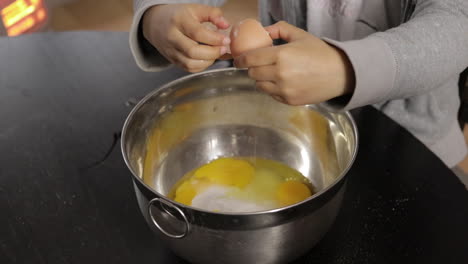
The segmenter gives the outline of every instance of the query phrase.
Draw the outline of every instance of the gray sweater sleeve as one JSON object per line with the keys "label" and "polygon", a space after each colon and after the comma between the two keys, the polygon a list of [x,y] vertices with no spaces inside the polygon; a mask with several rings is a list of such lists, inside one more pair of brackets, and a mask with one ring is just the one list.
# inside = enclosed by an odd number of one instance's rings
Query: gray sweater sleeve
{"label": "gray sweater sleeve", "polygon": [[455,79],[468,65],[468,0],[419,0],[412,16],[408,22],[387,31],[375,33],[363,39],[343,42],[326,39],[326,41],[336,46],[344,51],[350,60],[355,72],[356,82],[355,90],[349,101],[345,104],[333,105],[339,109],[350,109],[370,104],[396,99],[406,98],[427,92],[440,86],[449,79]]}
{"label": "gray sweater sleeve", "polygon": [[146,71],[158,71],[164,69],[170,65],[169,61],[164,58],[143,36],[141,29],[141,20],[146,10],[155,5],[166,4],[171,4],[194,3],[210,5],[215,6],[219,6],[223,4],[225,0],[134,0],[134,13],[132,25],[130,29],[129,41],[131,50],[137,64],[140,68]]}

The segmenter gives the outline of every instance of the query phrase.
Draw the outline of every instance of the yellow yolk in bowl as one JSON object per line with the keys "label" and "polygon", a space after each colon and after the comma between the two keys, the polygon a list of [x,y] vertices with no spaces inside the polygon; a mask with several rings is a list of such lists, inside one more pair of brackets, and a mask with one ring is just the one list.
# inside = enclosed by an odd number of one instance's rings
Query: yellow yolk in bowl
{"label": "yellow yolk in bowl", "polygon": [[222,212],[248,212],[268,210],[290,205],[303,201],[313,194],[314,188],[310,181],[299,172],[277,161],[258,158],[221,158],[210,162],[188,173],[177,182],[168,196],[180,203],[209,211]]}
{"label": "yellow yolk in bowl", "polygon": [[277,194],[277,200],[281,204],[285,206],[294,204],[306,199],[312,195],[310,190],[304,183],[297,181],[288,181],[283,183],[278,187]]}
{"label": "yellow yolk in bowl", "polygon": [[197,192],[195,185],[191,184],[191,182],[187,181],[181,184],[176,190],[175,195],[175,200],[183,204],[190,205],[194,197],[196,196]]}
{"label": "yellow yolk in bowl", "polygon": [[244,160],[233,159],[227,158],[220,158],[209,163],[203,166],[196,170],[194,174],[194,178],[199,179],[205,179],[213,183],[222,185],[231,186],[242,188],[251,182],[254,175],[255,170],[253,166],[248,162]]}

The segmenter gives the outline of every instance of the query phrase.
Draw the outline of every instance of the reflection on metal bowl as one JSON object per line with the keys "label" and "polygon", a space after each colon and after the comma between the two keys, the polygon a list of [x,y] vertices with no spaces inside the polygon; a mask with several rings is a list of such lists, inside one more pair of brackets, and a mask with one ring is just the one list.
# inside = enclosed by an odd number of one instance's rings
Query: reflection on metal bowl
{"label": "reflection on metal bowl", "polygon": [[[351,116],[348,112],[336,113],[330,112],[320,105],[290,106],[279,103],[267,95],[255,90],[254,82],[248,78],[247,71],[229,68],[204,72],[179,79],[164,86],[145,97],[133,110],[128,117],[124,126],[122,140],[122,150],[124,158],[132,174],[139,206],[148,223],[176,254],[194,263],[284,263],[300,256],[312,248],[327,232],[339,211],[346,183],[346,174],[353,162],[357,151],[357,129]],[[282,162],[297,170],[309,179],[318,190],[312,197],[297,204],[273,210],[249,213],[219,213],[201,210],[175,202],[167,197],[173,185],[188,171],[219,157],[248,157],[255,156]]]}

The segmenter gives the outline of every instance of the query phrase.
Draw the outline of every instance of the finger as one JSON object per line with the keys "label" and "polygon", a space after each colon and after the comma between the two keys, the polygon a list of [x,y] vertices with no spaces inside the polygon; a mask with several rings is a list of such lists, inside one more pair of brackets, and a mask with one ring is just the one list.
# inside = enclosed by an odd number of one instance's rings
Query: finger
{"label": "finger", "polygon": [[226,18],[223,16],[223,12],[220,8],[203,5],[194,5],[194,14],[200,23],[201,22],[210,22],[217,26],[217,27],[221,29],[225,29],[229,28],[230,25]]}
{"label": "finger", "polygon": [[218,32],[209,29],[205,26],[199,23],[192,20],[187,20],[182,23],[181,28],[182,33],[189,38],[199,43],[215,46],[224,46],[230,44],[230,38]]}
{"label": "finger", "polygon": [[276,79],[276,66],[274,65],[266,65],[268,66],[252,67],[248,69],[248,73],[249,77],[257,81],[275,81]]}
{"label": "finger", "polygon": [[227,19],[222,16],[221,17],[210,19],[213,24],[216,25],[217,28],[220,29],[224,30],[229,28],[230,26],[230,24],[227,20]]}
{"label": "finger", "polygon": [[287,104],[287,101],[282,97],[278,95],[271,95],[272,98],[281,103],[286,104]]}
{"label": "finger", "polygon": [[270,81],[257,81],[256,84],[256,88],[265,92],[271,95],[279,95],[279,89],[275,83]]}
{"label": "finger", "polygon": [[229,60],[233,59],[232,55],[228,53],[225,54],[218,58],[220,60]]}
{"label": "finger", "polygon": [[192,59],[205,60],[214,60],[218,59],[222,55],[223,55],[227,52],[227,48],[223,46],[212,46],[200,44],[188,38],[181,33],[182,37],[178,41],[174,43],[176,49],[183,53],[187,57]]}
{"label": "finger", "polygon": [[229,23],[227,21],[223,16],[221,9],[214,7],[203,5],[193,5],[191,10],[193,15],[194,19],[184,19],[182,25],[183,33],[190,38],[200,43],[216,46],[228,45],[230,41],[229,37],[210,29],[202,24],[204,22],[209,22],[213,23],[217,27],[221,29],[226,29],[229,27]]}
{"label": "finger", "polygon": [[273,25],[266,27],[265,30],[269,32],[272,39],[281,39],[286,41],[289,42],[302,38],[307,35],[310,34],[305,31],[286,22],[282,21],[279,22]]}
{"label": "finger", "polygon": [[235,58],[234,63],[237,68],[246,68],[264,66],[268,65],[275,64],[277,59],[277,53],[280,47],[267,47],[265,48],[261,48],[250,51],[240,56]]}
{"label": "finger", "polygon": [[210,60],[201,60],[193,59],[186,57],[183,53],[179,52],[176,50],[174,50],[172,56],[174,63],[185,70],[189,72],[199,72],[205,69],[211,65],[214,61]]}

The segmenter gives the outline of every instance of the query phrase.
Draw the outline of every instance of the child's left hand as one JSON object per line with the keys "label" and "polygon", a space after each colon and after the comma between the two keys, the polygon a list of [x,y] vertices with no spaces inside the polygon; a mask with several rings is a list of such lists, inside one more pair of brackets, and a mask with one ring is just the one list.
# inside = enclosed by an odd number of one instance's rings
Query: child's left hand
{"label": "child's left hand", "polygon": [[237,68],[248,68],[249,76],[256,81],[256,86],[271,95],[276,99],[282,102],[293,105],[313,104],[323,102],[339,96],[351,93],[354,88],[354,74],[351,64],[345,54],[340,50],[328,44],[322,40],[303,30],[284,22],[279,22],[275,24],[265,28],[273,39],[282,39],[288,42],[287,44],[271,47],[257,49],[246,53],[236,58],[234,62]]}

